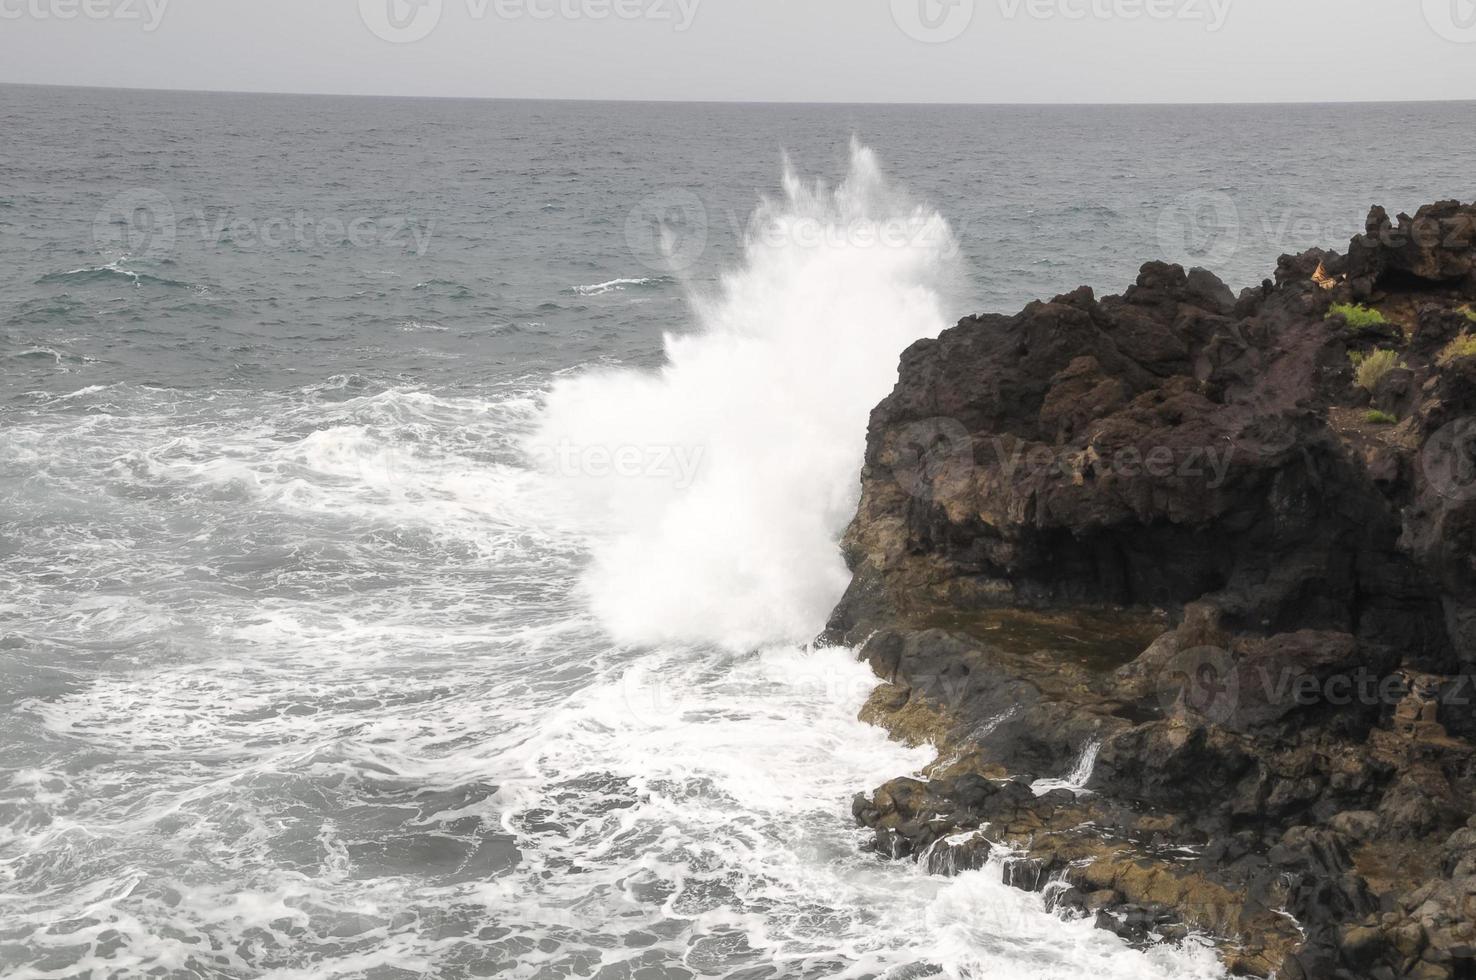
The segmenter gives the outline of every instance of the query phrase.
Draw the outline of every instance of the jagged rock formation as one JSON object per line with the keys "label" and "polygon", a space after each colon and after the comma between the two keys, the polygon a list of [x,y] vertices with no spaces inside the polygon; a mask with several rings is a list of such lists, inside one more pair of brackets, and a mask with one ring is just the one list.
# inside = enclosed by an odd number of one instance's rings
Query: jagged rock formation
{"label": "jagged rock formation", "polygon": [[[975,866],[1001,841],[1026,851],[1055,900],[1138,942],[1200,928],[1224,938],[1227,962],[1238,972],[1282,977],[1476,977],[1476,377],[1476,207],[1445,201],[1393,222],[1377,207],[1345,255],[1321,250],[1281,258],[1275,279],[1236,297],[1209,272],[1150,262],[1123,296],[1099,300],[1086,287],[1008,316],[975,316],[903,353],[898,386],[871,416],[861,505],[844,543],[855,576],[826,637],[858,645],[884,680],[864,715],[905,738],[933,740],[942,754],[926,781],[897,782],[855,802],[882,855],[923,857],[941,869]],[[1031,792],[1032,778],[1064,775],[1090,745],[1098,755],[1085,791]]]}

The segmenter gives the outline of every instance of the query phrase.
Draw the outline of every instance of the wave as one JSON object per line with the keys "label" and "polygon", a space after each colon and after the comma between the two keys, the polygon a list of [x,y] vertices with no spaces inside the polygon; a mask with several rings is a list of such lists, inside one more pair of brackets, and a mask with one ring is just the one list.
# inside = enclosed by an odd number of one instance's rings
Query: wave
{"label": "wave", "polygon": [[[1113,980],[1219,980],[1223,975],[1212,946],[1198,937],[1139,953],[1088,918],[1066,919],[1049,910],[1041,896],[1006,884],[1021,856],[996,846],[986,867],[946,879],[926,873],[926,866],[851,858],[859,841],[844,804],[853,790],[928,764],[931,746],[909,748],[856,718],[876,679],[851,649],[787,647],[718,657],[675,646],[643,654],[537,719],[534,736],[498,759],[510,774],[498,792],[526,858],[514,881],[544,897],[540,910],[572,910],[578,918],[558,923],[570,932],[596,931],[619,915],[624,930],[654,930],[674,912],[694,920],[694,931],[664,951],[692,963],[725,934],[732,940],[719,961],[735,976],[775,963],[792,964],[795,976],[1052,980],[1088,975]],[[548,935],[539,921],[526,927],[529,940]],[[811,917],[824,909],[824,939],[818,937]],[[575,863],[582,868],[578,876],[557,873]],[[653,893],[671,902],[638,900]]]}
{"label": "wave", "polygon": [[66,283],[81,284],[97,282],[106,282],[124,279],[137,286],[148,285],[156,285],[174,288],[185,288],[201,290],[205,288],[193,284],[137,271],[123,267],[121,259],[103,266],[91,267],[83,267],[62,272],[45,274],[37,280],[38,284]]}
{"label": "wave", "polygon": [[[67,650],[68,668],[118,658],[119,667],[45,681],[20,709],[43,730],[117,763],[25,770],[0,789],[34,781],[22,820],[11,823],[23,887],[48,883],[13,912],[24,969],[53,965],[57,939],[85,952],[94,921],[118,932],[117,947],[86,956],[134,975],[158,967],[226,970],[237,975],[354,972],[364,963],[414,963],[419,974],[454,974],[490,947],[481,930],[498,929],[503,975],[523,978],[576,958],[616,973],[678,961],[734,977],[744,970],[845,978],[913,976],[1186,980],[1221,976],[1211,949],[1194,944],[1136,952],[1089,920],[1061,921],[1035,895],[1006,886],[1000,859],[952,880],[860,855],[845,801],[852,791],[927,765],[932,747],[906,747],[856,717],[876,681],[852,650],[780,646],[726,656],[697,646],[618,650],[567,589],[598,525],[569,523],[551,494],[590,487],[529,472],[516,435],[548,419],[541,375],[470,394],[375,388],[366,378],[344,374],[285,393],[173,392],[118,386],[119,411],[81,419],[52,413],[0,431],[0,461],[22,480],[44,472],[49,493],[27,497],[15,520],[26,570],[12,599],[46,642]],[[54,535],[57,508],[102,489],[107,509],[76,512],[92,533]],[[287,904],[312,909],[279,944],[254,944]],[[95,581],[163,583],[130,596],[95,595]],[[362,947],[344,948],[347,930],[366,935]],[[188,935],[192,943],[160,944],[157,936]],[[689,592],[714,610],[722,598]],[[599,517],[573,501],[574,517]]]}
{"label": "wave", "polygon": [[648,277],[644,278],[619,278],[596,284],[575,286],[570,291],[580,296],[590,296],[601,295],[611,292],[623,291],[628,287],[650,287],[670,283],[671,279],[667,277]]}
{"label": "wave", "polygon": [[7,360],[30,361],[52,361],[62,373],[69,373],[68,365],[74,365],[95,363],[94,359],[84,355],[45,346],[34,346],[6,353],[2,356]]}
{"label": "wave", "polygon": [[64,401],[81,398],[100,393],[115,387],[113,384],[98,384],[84,387],[71,392],[57,395],[53,400],[58,401]]}
{"label": "wave", "polygon": [[444,291],[449,293],[454,297],[470,296],[473,292],[471,288],[454,280],[439,278],[432,278],[415,283],[413,289],[418,290],[425,290]]}
{"label": "wave", "polygon": [[849,581],[837,542],[857,503],[866,424],[870,410],[895,383],[897,356],[912,340],[937,334],[945,324],[941,294],[953,274],[957,249],[949,225],[936,211],[914,204],[887,182],[871,150],[854,145],[847,178],[837,186],[805,182],[786,167],[782,201],[763,201],[747,228],[741,266],[723,277],[717,296],[692,300],[698,323],[693,334],[665,337],[666,364],[658,371],[597,371],[556,384],[528,449],[610,531],[598,541],[583,585],[593,608],[609,631],[622,642],[692,641],[743,649],[770,642],[802,641],[817,631]]}

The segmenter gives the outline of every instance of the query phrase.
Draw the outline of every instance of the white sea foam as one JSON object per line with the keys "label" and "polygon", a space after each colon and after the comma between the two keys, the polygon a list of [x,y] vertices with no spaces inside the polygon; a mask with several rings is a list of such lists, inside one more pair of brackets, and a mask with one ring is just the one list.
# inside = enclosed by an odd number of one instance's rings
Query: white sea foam
{"label": "white sea foam", "polygon": [[[852,510],[866,411],[890,386],[899,349],[936,328],[946,248],[871,248],[845,235],[785,238],[784,229],[822,220],[841,232],[888,219],[947,232],[938,216],[898,204],[862,151],[846,184],[830,192],[788,180],[786,202],[766,207],[745,264],[699,312],[700,332],[669,343],[669,367],[653,375],[617,370],[558,381],[545,409],[534,377],[460,394],[371,389],[362,377],[335,377],[293,393],[177,392],[122,384],[108,391],[106,413],[33,412],[0,430],[0,493],[9,521],[0,615],[0,658],[28,684],[0,725],[15,760],[0,773],[0,908],[17,977],[186,972],[289,978],[399,971],[430,976],[624,976],[676,965],[703,976],[769,972],[796,978],[912,977],[935,963],[946,978],[1219,978],[1211,953],[1195,943],[1137,954],[1112,935],[1048,915],[1038,896],[1003,886],[1003,861],[949,880],[858,853],[849,795],[926,765],[932,751],[906,748],[856,718],[874,679],[851,651],[762,642],[812,634],[845,582],[834,540]],[[556,448],[687,440],[707,451],[695,480],[683,488],[652,470],[629,476],[530,472],[524,438],[532,428]],[[613,644],[591,609],[622,638],[683,637],[644,648]],[[594,551],[583,604],[573,585]]]}
{"label": "white sea foam", "polygon": [[[537,405],[522,389],[483,399],[394,391],[338,400],[334,388],[261,412],[211,397],[207,414],[177,395],[126,388],[116,394],[131,412],[9,433],[15,445],[47,446],[61,461],[50,477],[70,496],[99,491],[116,502],[106,522],[21,542],[20,560],[37,564],[35,596],[23,578],[9,611],[73,652],[103,647],[117,659],[80,686],[24,703],[18,713],[98,760],[81,770],[27,764],[0,780],[11,818],[0,844],[18,887],[49,886],[3,906],[22,947],[76,946],[65,970],[136,973],[198,964],[199,949],[222,951],[214,969],[288,977],[358,974],[385,963],[432,975],[464,976],[469,962],[521,979],[566,971],[574,959],[618,974],[665,963],[708,964],[713,975],[776,964],[796,978],[898,976],[931,962],[948,978],[1217,977],[1212,956],[1196,944],[1138,954],[1110,935],[1048,915],[1038,896],[1004,886],[998,865],[948,880],[860,854],[846,804],[852,793],[925,766],[933,752],[903,747],[856,717],[875,680],[850,650],[775,646],[743,653],[677,643],[643,651],[613,648],[567,592],[588,540],[601,540],[578,507],[547,501],[560,484],[499,461]],[[89,595],[90,580],[129,578],[152,585],[129,597]],[[384,468],[382,456],[411,450],[419,465]],[[175,527],[153,528],[148,515],[162,511]],[[118,938],[89,952],[103,930]]]}
{"label": "white sea foam", "polygon": [[629,286],[645,286],[668,282],[665,277],[642,277],[640,278],[618,278],[595,284],[574,286],[572,291],[577,294],[587,296],[595,296],[613,292],[623,291]]}
{"label": "white sea foam", "polygon": [[114,386],[110,385],[91,385],[76,390],[69,393],[62,394],[55,396],[55,400],[60,401],[84,397],[107,390]]}
{"label": "white sea foam", "polygon": [[943,965],[945,976],[966,980],[1067,980],[1088,976],[1109,980],[1218,980],[1225,975],[1211,945],[1195,937],[1180,945],[1159,946],[1142,953],[1128,950],[1118,938],[1096,928],[1090,919],[1065,921],[1046,911],[1039,895],[1028,895],[1004,884],[1004,868],[1010,857],[993,855],[984,869],[959,875],[928,906],[925,929],[931,938],[931,959]]}
{"label": "white sea foam", "polygon": [[742,267],[725,276],[717,296],[694,301],[698,321],[692,334],[666,337],[666,366],[657,372],[603,371],[558,383],[530,448],[544,457],[587,458],[592,448],[604,457],[671,454],[701,461],[696,478],[679,482],[675,469],[612,477],[609,473],[573,473],[574,490],[611,531],[597,546],[585,583],[595,611],[618,639],[637,642],[680,641],[715,642],[739,649],[766,642],[803,640],[818,630],[849,579],[836,544],[856,504],[867,414],[895,382],[898,355],[912,340],[937,334],[945,324],[940,295],[950,275],[953,238],[940,214],[912,204],[886,182],[871,151],[856,147],[847,180],[833,189],[786,174],[783,201],[765,203],[750,226]]}
{"label": "white sea foam", "polygon": [[1057,789],[1065,789],[1077,793],[1087,792],[1086,787],[1093,773],[1097,757],[1101,747],[1101,740],[1091,739],[1083,748],[1073,766],[1071,771],[1061,778],[1047,778],[1037,779],[1031,786],[1037,797]]}

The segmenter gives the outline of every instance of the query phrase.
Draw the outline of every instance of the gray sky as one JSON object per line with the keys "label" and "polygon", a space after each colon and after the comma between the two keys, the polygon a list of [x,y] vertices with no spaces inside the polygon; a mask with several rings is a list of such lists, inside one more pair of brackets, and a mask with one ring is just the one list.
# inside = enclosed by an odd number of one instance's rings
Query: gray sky
{"label": "gray sky", "polygon": [[138,87],[496,97],[895,102],[1176,102],[1476,99],[1476,0],[0,0],[0,81]]}

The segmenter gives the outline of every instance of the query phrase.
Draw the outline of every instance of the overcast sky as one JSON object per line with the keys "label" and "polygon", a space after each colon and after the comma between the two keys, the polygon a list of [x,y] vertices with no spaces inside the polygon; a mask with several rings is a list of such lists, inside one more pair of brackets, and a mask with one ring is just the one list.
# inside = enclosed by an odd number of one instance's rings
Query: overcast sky
{"label": "overcast sky", "polygon": [[0,0],[0,80],[14,82],[230,90],[498,97],[869,102],[1176,102],[1476,99],[1476,0]]}

